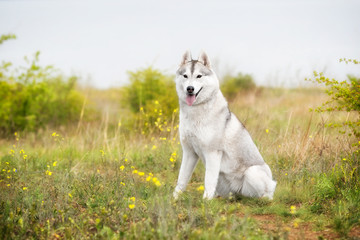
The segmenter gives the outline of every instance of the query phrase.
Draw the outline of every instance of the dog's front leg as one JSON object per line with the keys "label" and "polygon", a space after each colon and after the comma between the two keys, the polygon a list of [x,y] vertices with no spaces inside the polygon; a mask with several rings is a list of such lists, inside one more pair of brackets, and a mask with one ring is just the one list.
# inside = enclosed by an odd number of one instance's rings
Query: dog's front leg
{"label": "dog's front leg", "polygon": [[205,191],[203,197],[204,199],[208,199],[209,200],[213,198],[214,198],[219,175],[222,156],[222,152],[220,151],[216,151],[208,153],[204,156],[205,158],[206,169],[205,174]]}
{"label": "dog's front leg", "polygon": [[183,156],[179,174],[178,179],[177,185],[174,191],[173,195],[175,199],[177,199],[179,194],[186,189],[186,187],[191,177],[195,167],[198,161],[198,157],[191,147],[189,147],[184,144],[183,145]]}

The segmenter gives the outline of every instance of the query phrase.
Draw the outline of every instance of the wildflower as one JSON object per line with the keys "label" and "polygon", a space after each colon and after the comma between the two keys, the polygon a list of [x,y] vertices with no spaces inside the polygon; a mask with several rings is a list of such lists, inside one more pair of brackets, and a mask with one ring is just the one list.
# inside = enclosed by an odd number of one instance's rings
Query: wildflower
{"label": "wildflower", "polygon": [[144,172],[138,172],[139,177],[140,176],[143,176],[144,174]]}
{"label": "wildflower", "polygon": [[120,120],[118,123],[118,127],[121,127],[122,124]]}
{"label": "wildflower", "polygon": [[17,172],[17,169],[15,168],[13,168],[13,172]]}
{"label": "wildflower", "polygon": [[157,105],[160,103],[156,100],[155,103]]}
{"label": "wildflower", "polygon": [[134,202],[135,202],[136,198],[135,200],[135,197],[130,197],[130,200]]}
{"label": "wildflower", "polygon": [[19,153],[22,154],[24,154],[25,153],[23,149],[21,149]]}
{"label": "wildflower", "polygon": [[149,173],[149,176],[153,177],[153,174],[151,173]]}
{"label": "wildflower", "polygon": [[53,132],[52,135],[54,137],[57,135],[56,132]]}
{"label": "wildflower", "polygon": [[144,111],[143,107],[140,107],[140,111],[143,112]]}
{"label": "wildflower", "polygon": [[56,160],[53,164],[54,168],[57,164],[57,161]]}
{"label": "wildflower", "polygon": [[7,183],[7,187],[10,187],[12,185],[8,184]]}
{"label": "wildflower", "polygon": [[348,159],[344,158],[341,160],[345,161]]}
{"label": "wildflower", "polygon": [[126,162],[129,160],[126,158],[123,160]]}
{"label": "wildflower", "polygon": [[153,178],[150,176],[148,176],[146,179],[147,183],[148,182]]}
{"label": "wildflower", "polygon": [[161,185],[160,181],[156,181],[155,184],[157,187],[161,186]]}
{"label": "wildflower", "polygon": [[138,170],[135,169],[135,171],[134,169],[132,173],[134,174],[138,173]]}
{"label": "wildflower", "polygon": [[204,190],[204,186],[202,185],[200,186],[195,190],[199,191],[203,191]]}
{"label": "wildflower", "polygon": [[265,133],[269,133],[269,129],[264,130],[267,132]]}
{"label": "wildflower", "polygon": [[105,152],[102,150],[100,150],[101,156],[105,156]]}
{"label": "wildflower", "polygon": [[26,160],[27,159],[27,155],[23,155],[23,159]]}
{"label": "wildflower", "polygon": [[131,209],[135,208],[135,204],[129,204],[129,209]]}
{"label": "wildflower", "polygon": [[73,197],[71,193],[68,193],[68,195],[71,199]]}
{"label": "wildflower", "polygon": [[296,206],[292,205],[290,208],[290,213],[292,214],[296,214]]}
{"label": "wildflower", "polygon": [[154,145],[152,146],[152,150],[154,150],[158,147],[155,145]]}
{"label": "wildflower", "polygon": [[24,192],[26,189],[27,191],[27,187],[23,187]]}
{"label": "wildflower", "polygon": [[123,171],[125,167],[124,166],[123,164],[121,167],[120,165],[120,170]]}
{"label": "wildflower", "polygon": [[125,183],[124,182],[120,182],[121,185],[125,186]]}
{"label": "wildflower", "polygon": [[128,217],[125,213],[123,216],[124,221],[125,219],[126,221]]}

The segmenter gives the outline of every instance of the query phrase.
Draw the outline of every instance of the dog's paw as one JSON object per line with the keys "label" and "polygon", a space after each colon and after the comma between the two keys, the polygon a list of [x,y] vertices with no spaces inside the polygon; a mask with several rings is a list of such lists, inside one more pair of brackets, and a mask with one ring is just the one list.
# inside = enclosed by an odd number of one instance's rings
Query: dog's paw
{"label": "dog's paw", "polygon": [[210,200],[214,198],[215,196],[215,192],[208,192],[205,190],[203,197],[204,200]]}
{"label": "dog's paw", "polygon": [[173,193],[173,197],[176,201],[177,200],[179,196],[182,192],[179,188],[175,188],[175,189]]}

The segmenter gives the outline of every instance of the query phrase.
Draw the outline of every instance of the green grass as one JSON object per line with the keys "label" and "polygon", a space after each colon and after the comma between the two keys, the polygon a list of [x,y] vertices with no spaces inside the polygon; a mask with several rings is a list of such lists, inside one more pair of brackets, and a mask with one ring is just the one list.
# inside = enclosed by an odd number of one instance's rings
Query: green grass
{"label": "green grass", "polygon": [[[354,140],[339,134],[336,130],[323,127],[328,118],[345,119],[347,115],[311,114],[308,110],[326,97],[318,90],[301,89],[293,90],[263,89],[261,93],[252,93],[236,98],[229,106],[245,124],[278,182],[274,200],[241,198],[235,196],[228,199],[218,198],[206,202],[202,198],[202,191],[197,188],[203,185],[204,166],[199,162],[186,192],[176,202],[172,197],[181,161],[181,147],[178,142],[176,123],[163,124],[164,131],[152,131],[150,135],[142,134],[142,124],[129,123],[121,111],[106,113],[100,122],[82,123],[73,127],[46,130],[36,133],[18,133],[13,138],[0,141],[0,239],[55,239],[59,238],[74,239],[272,239],[302,238],[308,234],[328,238],[353,236],[359,225],[359,185],[348,166],[357,167],[356,162],[347,164],[350,160],[344,161]],[[114,94],[108,105],[115,109]],[[104,93],[103,104],[107,105]],[[123,127],[132,125],[138,128]],[[356,154],[353,159],[359,161]],[[121,119],[122,125],[117,124]]]}

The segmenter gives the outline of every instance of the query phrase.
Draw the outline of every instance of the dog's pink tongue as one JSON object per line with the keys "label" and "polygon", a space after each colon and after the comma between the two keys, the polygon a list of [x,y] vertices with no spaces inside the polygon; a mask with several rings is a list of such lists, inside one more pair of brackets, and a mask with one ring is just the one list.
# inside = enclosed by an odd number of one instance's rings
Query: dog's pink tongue
{"label": "dog's pink tongue", "polygon": [[192,106],[194,102],[196,97],[194,96],[196,95],[188,95],[186,98],[186,102],[188,106]]}

